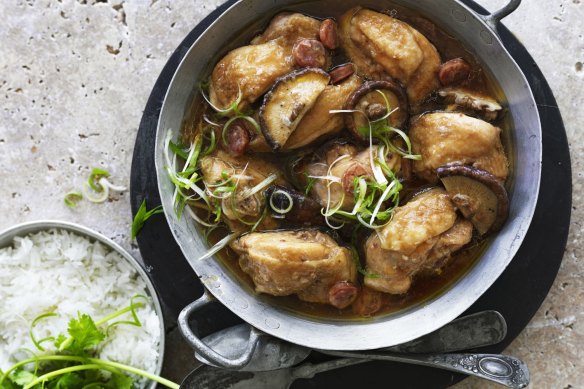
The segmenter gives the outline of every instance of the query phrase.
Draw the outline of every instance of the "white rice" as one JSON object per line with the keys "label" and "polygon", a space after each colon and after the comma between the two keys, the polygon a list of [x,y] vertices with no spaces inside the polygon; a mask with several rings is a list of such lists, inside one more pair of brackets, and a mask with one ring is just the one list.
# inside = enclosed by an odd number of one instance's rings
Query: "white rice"
{"label": "white rice", "polygon": [[[22,347],[38,351],[30,339],[29,332],[31,322],[41,314],[49,312],[58,313],[59,317],[49,317],[39,321],[34,330],[37,339],[66,332],[68,321],[80,313],[88,314],[96,321],[130,304],[131,298],[137,294],[148,296],[146,284],[129,263],[119,254],[98,242],[92,242],[86,238],[64,230],[50,230],[14,239],[13,246],[0,249],[0,369],[5,370],[14,363],[14,356]],[[157,364],[160,335],[159,320],[151,304],[136,311],[143,326],[118,325],[110,329],[106,340],[97,351],[99,358],[127,364],[154,373]],[[49,341],[41,344],[49,354],[54,348]],[[132,320],[131,313],[127,313],[113,320]]]}

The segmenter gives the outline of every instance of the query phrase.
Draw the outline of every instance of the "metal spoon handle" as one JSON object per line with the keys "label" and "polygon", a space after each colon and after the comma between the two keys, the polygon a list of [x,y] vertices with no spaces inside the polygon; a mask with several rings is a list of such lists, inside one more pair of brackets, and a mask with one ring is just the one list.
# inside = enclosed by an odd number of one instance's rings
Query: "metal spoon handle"
{"label": "metal spoon handle", "polygon": [[525,363],[519,359],[514,357],[504,355],[492,354],[474,354],[466,353],[415,355],[407,354],[385,354],[377,352],[358,352],[358,353],[334,351],[324,351],[326,354],[350,358],[359,357],[377,360],[384,360],[409,363],[444,369],[469,375],[475,376],[501,384],[511,388],[525,388],[529,383],[529,372]]}
{"label": "metal spoon handle", "polygon": [[362,363],[370,362],[371,360],[367,359],[353,358],[341,358],[333,360],[316,364],[309,363],[305,363],[293,369],[291,374],[294,380],[299,378],[308,379],[313,378],[316,374],[328,371]]}

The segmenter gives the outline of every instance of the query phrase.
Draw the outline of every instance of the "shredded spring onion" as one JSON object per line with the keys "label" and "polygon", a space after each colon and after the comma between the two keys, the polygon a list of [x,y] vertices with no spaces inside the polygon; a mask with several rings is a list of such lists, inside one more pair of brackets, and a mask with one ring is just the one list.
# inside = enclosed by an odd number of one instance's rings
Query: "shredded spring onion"
{"label": "shredded spring onion", "polygon": [[234,101],[225,109],[221,109],[212,104],[210,100],[206,95],[201,87],[200,92],[203,98],[209,105],[212,108],[216,111],[218,115],[223,116],[227,116],[231,114],[231,113],[240,114],[239,108],[239,104],[241,103],[243,96],[240,86],[238,84],[238,95]]}
{"label": "shredded spring onion", "polygon": [[70,208],[74,208],[78,205],[77,203],[84,198],[81,192],[77,191],[72,191],[65,194],[64,199],[64,203]]}
{"label": "shredded spring onion", "polygon": [[211,257],[221,250],[234,240],[239,236],[239,233],[232,233],[226,236],[214,245],[209,251],[199,258],[199,260],[203,260]]}
{"label": "shredded spring onion", "polygon": [[241,194],[241,198],[242,200],[254,195],[258,192],[262,190],[267,187],[276,180],[278,179],[278,174],[274,173],[265,178],[265,179],[253,187],[249,189],[245,189]]}
{"label": "shredded spring onion", "polygon": [[[287,213],[291,211],[293,207],[293,200],[290,194],[280,189],[273,191],[270,197],[269,202],[271,209],[277,213],[282,215]],[[283,196],[287,199],[288,203],[288,205],[284,208],[279,208],[274,204],[273,199],[274,201],[274,196],[279,196],[277,195],[281,195]]]}

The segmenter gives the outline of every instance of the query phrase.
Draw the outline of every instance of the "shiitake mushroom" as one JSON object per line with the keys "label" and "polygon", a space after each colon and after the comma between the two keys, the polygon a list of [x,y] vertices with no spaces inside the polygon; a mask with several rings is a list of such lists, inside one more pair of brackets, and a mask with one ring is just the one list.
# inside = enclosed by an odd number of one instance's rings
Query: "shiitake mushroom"
{"label": "shiitake mushroom", "polygon": [[324,224],[324,220],[321,214],[321,207],[319,203],[311,198],[306,196],[302,193],[290,188],[278,185],[275,185],[265,190],[266,202],[273,216],[294,224],[309,225],[315,225]]}
{"label": "shiitake mushroom", "polygon": [[437,173],[452,201],[466,218],[470,220],[481,236],[499,231],[507,220],[509,209],[509,201],[507,192],[500,180],[489,172],[468,165],[452,164],[438,168]]}
{"label": "shiitake mushroom", "polygon": [[319,68],[303,68],[292,72],[278,79],[265,96],[259,112],[260,125],[263,135],[273,151],[279,150],[286,142],[292,133],[326,87],[330,80],[330,75]]}
{"label": "shiitake mushroom", "polygon": [[[358,89],[351,94],[347,100],[344,107],[345,110],[356,110],[361,112],[345,113],[345,125],[357,139],[365,142],[369,140],[360,133],[359,128],[368,127],[368,121],[374,121],[382,117],[387,114],[387,107],[386,100],[379,92],[383,93],[390,104],[390,109],[398,108],[389,118],[389,122],[393,127],[402,128],[408,119],[409,115],[409,104],[407,94],[402,85],[396,80],[387,80],[367,81]],[[367,118],[362,114],[363,112]]]}

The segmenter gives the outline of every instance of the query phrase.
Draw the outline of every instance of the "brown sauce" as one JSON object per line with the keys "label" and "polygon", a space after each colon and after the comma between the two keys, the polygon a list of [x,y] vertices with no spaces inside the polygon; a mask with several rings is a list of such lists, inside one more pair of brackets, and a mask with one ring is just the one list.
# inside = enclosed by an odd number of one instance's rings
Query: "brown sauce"
{"label": "brown sauce", "polygon": [[[440,294],[454,284],[472,268],[489,243],[489,239],[478,241],[476,238],[463,249],[453,254],[446,265],[440,270],[416,275],[412,286],[406,294],[400,295],[383,294],[383,308],[373,316],[386,315],[416,306]],[[467,87],[494,97],[504,105],[505,100],[501,91],[470,51],[465,48],[460,41],[452,37],[429,20],[414,13],[406,8],[395,6],[387,13],[411,25],[427,37],[437,49],[443,62],[454,58],[463,57],[472,67],[471,80]],[[366,320],[366,317],[357,316],[352,312],[351,307],[341,310],[329,305],[310,303],[299,300],[296,296],[276,297],[263,294],[257,298],[292,312],[310,317],[322,317],[334,320]],[[266,16],[234,35],[229,44],[219,50],[209,64],[207,76],[209,76],[215,63],[231,50],[249,43],[253,37],[262,32],[276,13]],[[190,143],[197,130],[199,121],[202,114],[203,101],[198,95],[199,87],[195,86],[193,93],[193,102],[185,111],[182,132],[184,143]],[[230,248],[221,251],[218,256],[226,267],[244,286],[253,290],[254,286],[250,277],[242,271],[238,264],[237,256]],[[512,185],[513,177],[513,151],[511,147],[510,135],[511,121],[503,114],[499,120],[491,124],[503,128],[502,139],[509,161],[511,174],[506,185],[509,190]],[[314,5],[299,4],[280,11],[297,11],[316,18],[339,17],[346,9],[341,9],[334,12],[311,9]],[[440,109],[437,99],[430,97],[424,106],[424,111],[432,111]],[[211,233],[209,240],[210,246],[226,235],[224,230]],[[348,61],[340,49],[333,59],[333,67]],[[271,156],[261,155],[266,159],[279,158],[281,154]],[[416,187],[411,185],[406,192],[416,192]]]}

